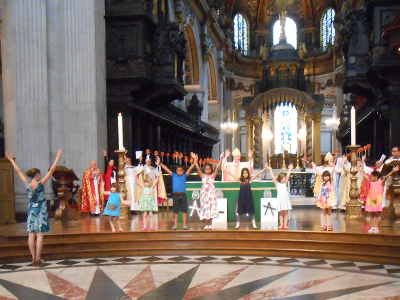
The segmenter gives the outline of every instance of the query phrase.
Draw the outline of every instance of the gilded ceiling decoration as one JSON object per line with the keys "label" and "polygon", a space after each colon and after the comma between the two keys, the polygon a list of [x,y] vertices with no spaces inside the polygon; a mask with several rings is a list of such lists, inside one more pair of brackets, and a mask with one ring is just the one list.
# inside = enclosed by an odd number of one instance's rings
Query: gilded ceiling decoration
{"label": "gilded ceiling decoration", "polygon": [[[279,13],[282,9],[286,9],[288,11],[288,15],[294,15],[298,18],[307,21],[315,22],[317,20],[324,9],[329,6],[333,6],[336,8],[341,6],[342,0],[226,0],[225,4],[227,12],[233,14],[235,9],[244,8],[248,12],[248,16],[256,26],[261,26],[269,23],[272,21],[272,17]],[[356,1],[358,0],[351,0]]]}

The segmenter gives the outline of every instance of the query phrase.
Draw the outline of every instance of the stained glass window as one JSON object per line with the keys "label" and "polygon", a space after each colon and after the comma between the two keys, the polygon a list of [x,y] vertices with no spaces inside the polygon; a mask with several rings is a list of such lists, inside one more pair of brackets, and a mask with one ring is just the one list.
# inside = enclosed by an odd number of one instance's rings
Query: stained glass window
{"label": "stained glass window", "polygon": [[297,153],[298,142],[297,138],[298,126],[298,116],[296,107],[291,104],[281,104],[276,107],[274,114],[274,121],[275,153],[278,154],[282,153],[286,151],[293,154]]}
{"label": "stained glass window", "polygon": [[320,41],[322,50],[327,50],[330,45],[334,45],[335,39],[335,34],[336,34],[334,25],[335,15],[335,10],[331,8],[328,8],[324,13],[321,19],[320,30],[321,38],[320,36]]}
{"label": "stained glass window", "polygon": [[234,42],[235,48],[243,54],[246,55],[248,54],[249,40],[249,32],[248,23],[247,21],[242,14],[236,14],[234,18]]}
{"label": "stained glass window", "polygon": [[[292,45],[296,50],[297,48],[297,26],[294,20],[288,17],[286,17],[285,27],[285,31],[287,42]],[[275,45],[279,43],[281,28],[280,20],[276,20],[274,24],[273,29],[273,44]]]}

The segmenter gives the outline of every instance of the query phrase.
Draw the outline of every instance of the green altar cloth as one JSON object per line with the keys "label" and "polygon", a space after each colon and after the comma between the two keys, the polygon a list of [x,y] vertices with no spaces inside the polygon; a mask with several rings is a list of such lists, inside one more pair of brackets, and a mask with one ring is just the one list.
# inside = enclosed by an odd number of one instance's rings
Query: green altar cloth
{"label": "green altar cloth", "polygon": [[[227,198],[227,208],[228,222],[236,222],[236,204],[239,192],[240,186],[239,182],[216,182],[215,185],[217,191],[220,190],[223,192],[224,198]],[[256,221],[260,221],[260,213],[261,199],[264,195],[264,191],[267,190],[271,191],[271,196],[275,198],[276,196],[276,189],[274,183],[271,181],[254,181],[251,185],[253,197],[255,212]],[[193,191],[199,191],[201,188],[201,182],[187,182],[187,196],[189,201],[191,202],[192,196]]]}

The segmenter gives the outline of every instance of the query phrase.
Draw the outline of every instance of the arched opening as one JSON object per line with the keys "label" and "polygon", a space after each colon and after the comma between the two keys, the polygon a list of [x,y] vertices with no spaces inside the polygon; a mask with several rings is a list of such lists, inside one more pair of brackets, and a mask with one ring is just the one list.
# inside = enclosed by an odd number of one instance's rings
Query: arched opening
{"label": "arched opening", "polygon": [[335,36],[336,34],[334,25],[335,15],[335,10],[331,8],[327,8],[329,9],[326,9],[321,18],[320,25],[320,41],[321,49],[325,51],[331,46],[334,45],[335,41]]}
{"label": "arched opening", "polygon": [[[297,26],[296,22],[292,19],[288,17],[286,17],[285,27],[285,31],[287,42],[292,45],[296,50],[297,48]],[[277,45],[279,42],[281,27],[281,25],[280,20],[276,20],[273,26],[273,45]]]}
{"label": "arched opening", "polygon": [[274,138],[275,146],[275,154],[282,153],[286,151],[291,154],[296,154],[298,149],[298,143],[297,139],[298,131],[298,113],[296,107],[292,104],[287,103],[283,103],[278,105],[275,109],[274,114],[274,130],[275,140]]}
{"label": "arched opening", "polygon": [[196,42],[195,37],[193,30],[191,26],[187,26],[185,30],[185,36],[187,43],[186,51],[185,66],[185,85],[199,85],[199,67],[198,54]]}
{"label": "arched opening", "polygon": [[246,55],[248,54],[249,46],[249,26],[248,22],[242,14],[239,13],[235,15],[234,20],[234,43],[235,49],[242,53],[242,54]]}

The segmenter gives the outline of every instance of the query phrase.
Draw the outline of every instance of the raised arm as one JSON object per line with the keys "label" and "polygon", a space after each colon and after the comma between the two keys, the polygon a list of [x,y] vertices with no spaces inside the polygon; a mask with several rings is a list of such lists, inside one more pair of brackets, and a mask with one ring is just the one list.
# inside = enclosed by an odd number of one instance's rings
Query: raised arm
{"label": "raised arm", "polygon": [[29,181],[27,177],[24,173],[19,167],[14,160],[13,155],[10,153],[6,153],[6,157],[10,162],[15,170],[20,179],[27,185],[29,184]]}
{"label": "raised arm", "polygon": [[271,176],[273,182],[276,183],[277,181],[276,182],[276,177],[274,175],[271,167],[270,166],[267,168]]}
{"label": "raised arm", "polygon": [[399,172],[400,171],[400,167],[399,166],[395,166],[392,170],[392,171],[382,178],[382,182],[385,182],[389,177],[393,175],[393,173]]}
{"label": "raised arm", "polygon": [[156,164],[157,165],[159,166],[170,175],[174,174],[173,173],[167,166],[162,163],[159,157],[157,157]]}
{"label": "raised arm", "polygon": [[265,172],[268,168],[268,164],[265,164],[264,168],[255,174],[256,175],[251,176],[251,180],[254,180],[255,179]]}
{"label": "raised arm", "polygon": [[195,165],[194,161],[190,166],[188,170],[186,171],[186,175],[190,175],[190,174],[195,166]]}
{"label": "raised arm", "polygon": [[220,156],[220,159],[214,171],[213,175],[214,179],[217,175],[220,168],[225,157],[225,155],[223,151]]}
{"label": "raised arm", "polygon": [[194,164],[198,172],[198,175],[201,177],[203,177],[203,173],[200,167],[199,168],[198,159],[198,155],[195,155],[194,162]]}
{"label": "raised arm", "polygon": [[63,150],[58,150],[56,156],[56,157],[54,161],[47,174],[41,179],[41,183],[44,184],[50,179],[54,172],[56,167],[60,160],[62,155]]}
{"label": "raised arm", "polygon": [[288,167],[288,174],[287,172],[285,183],[286,183],[290,180],[290,176],[292,172],[293,168],[293,164],[290,164]]}
{"label": "raised arm", "polygon": [[250,171],[251,173],[254,169],[254,158],[253,151],[250,150],[248,154],[248,159]]}

